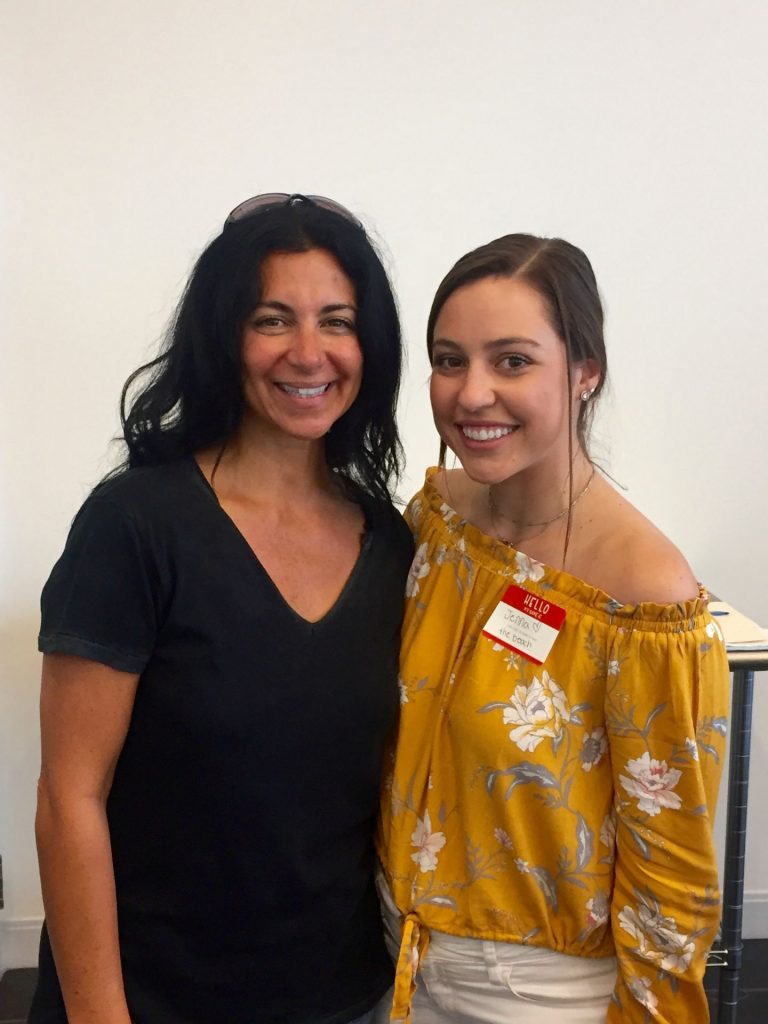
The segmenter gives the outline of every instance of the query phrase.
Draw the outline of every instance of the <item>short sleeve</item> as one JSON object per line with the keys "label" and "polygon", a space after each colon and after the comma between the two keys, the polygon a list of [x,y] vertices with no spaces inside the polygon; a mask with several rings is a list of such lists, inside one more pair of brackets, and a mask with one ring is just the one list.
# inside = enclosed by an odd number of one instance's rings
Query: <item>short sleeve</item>
{"label": "short sleeve", "polygon": [[707,953],[716,935],[720,914],[716,856],[712,833],[716,799],[724,754],[729,678],[727,656],[716,626],[705,614],[660,634],[630,628],[616,629],[608,659],[608,683],[605,712],[614,783],[616,818],[616,864],[611,920],[620,973],[607,1021],[668,1024],[682,1020],[705,1021],[709,1015],[702,982]]}
{"label": "short sleeve", "polygon": [[109,500],[91,497],[80,510],[72,525],[63,554],[52,570],[41,596],[41,628],[37,645],[41,652],[73,654],[102,663],[117,670],[136,673],[143,670],[154,648],[159,622],[160,587],[156,568],[147,543],[136,524],[124,510]]}

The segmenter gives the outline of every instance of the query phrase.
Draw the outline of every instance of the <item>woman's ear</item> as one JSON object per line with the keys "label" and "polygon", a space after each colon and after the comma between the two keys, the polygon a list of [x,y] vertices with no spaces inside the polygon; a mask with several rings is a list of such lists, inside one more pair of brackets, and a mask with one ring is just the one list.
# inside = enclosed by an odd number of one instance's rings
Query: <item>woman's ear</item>
{"label": "woman's ear", "polygon": [[574,398],[579,399],[583,394],[592,392],[598,385],[601,378],[601,374],[599,366],[595,359],[588,358],[575,365],[573,375],[573,392]]}

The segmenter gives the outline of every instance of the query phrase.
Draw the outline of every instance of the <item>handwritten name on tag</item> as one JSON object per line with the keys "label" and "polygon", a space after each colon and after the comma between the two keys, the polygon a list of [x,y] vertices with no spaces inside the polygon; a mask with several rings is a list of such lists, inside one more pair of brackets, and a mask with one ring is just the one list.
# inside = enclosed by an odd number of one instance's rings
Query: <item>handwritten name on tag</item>
{"label": "handwritten name on tag", "polygon": [[544,664],[558,636],[566,616],[565,609],[516,585],[508,588],[487,621],[482,631],[483,635],[538,664]]}

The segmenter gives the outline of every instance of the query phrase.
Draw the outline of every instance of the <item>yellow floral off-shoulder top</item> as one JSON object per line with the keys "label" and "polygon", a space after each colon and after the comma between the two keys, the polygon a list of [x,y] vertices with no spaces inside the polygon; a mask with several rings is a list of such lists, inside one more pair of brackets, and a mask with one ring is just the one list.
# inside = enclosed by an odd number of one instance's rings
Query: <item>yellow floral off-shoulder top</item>
{"label": "yellow floral off-shoulder top", "polygon": [[[409,1021],[413,980],[432,929],[460,936],[531,944],[574,955],[618,958],[618,978],[607,1022],[706,1022],[709,1018],[702,983],[706,954],[717,932],[720,905],[712,825],[725,742],[729,678],[723,639],[706,609],[706,596],[680,605],[623,605],[569,574],[548,567],[483,534],[447,506],[428,476],[425,487],[410,503],[407,516],[416,536],[417,552],[408,581],[400,681],[401,719],[382,799],[379,854],[404,926],[391,1019]],[[511,583],[565,610],[564,624],[543,664],[537,664],[482,633],[483,626]]]}

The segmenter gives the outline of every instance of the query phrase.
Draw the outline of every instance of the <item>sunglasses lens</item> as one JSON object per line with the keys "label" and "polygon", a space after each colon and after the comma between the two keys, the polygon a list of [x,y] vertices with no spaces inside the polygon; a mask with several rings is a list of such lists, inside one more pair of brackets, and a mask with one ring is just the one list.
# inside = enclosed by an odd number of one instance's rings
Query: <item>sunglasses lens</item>
{"label": "sunglasses lens", "polygon": [[307,202],[343,217],[357,226],[362,227],[361,222],[348,210],[340,204],[326,197],[315,195],[307,195],[280,193],[266,193],[247,199],[232,210],[226,219],[225,225],[239,221],[252,215],[258,211],[271,206],[287,204],[291,205],[298,202]]}
{"label": "sunglasses lens", "polygon": [[314,204],[322,208],[340,215],[358,226],[362,227],[361,222],[346,208],[337,202],[326,197],[315,195],[310,195],[306,197],[311,200]]}
{"label": "sunglasses lens", "polygon": [[266,193],[247,199],[232,210],[226,219],[225,223],[231,223],[242,219],[249,216],[258,210],[266,207],[283,203],[290,197],[285,193]]}

